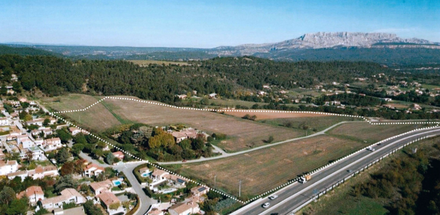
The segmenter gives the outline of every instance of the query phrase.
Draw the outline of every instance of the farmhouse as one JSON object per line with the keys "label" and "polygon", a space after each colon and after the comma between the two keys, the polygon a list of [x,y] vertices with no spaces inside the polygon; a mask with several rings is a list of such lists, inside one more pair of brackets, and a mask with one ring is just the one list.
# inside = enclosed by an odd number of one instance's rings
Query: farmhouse
{"label": "farmhouse", "polygon": [[184,140],[188,138],[195,139],[197,138],[197,131],[193,128],[189,128],[179,131],[175,131],[171,133],[174,138],[175,138],[177,144]]}

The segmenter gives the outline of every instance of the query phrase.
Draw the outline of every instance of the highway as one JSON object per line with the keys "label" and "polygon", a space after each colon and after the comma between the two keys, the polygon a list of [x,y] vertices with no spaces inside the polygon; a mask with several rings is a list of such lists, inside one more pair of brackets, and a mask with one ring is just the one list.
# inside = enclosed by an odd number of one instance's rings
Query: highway
{"label": "highway", "polygon": [[[340,183],[346,178],[356,173],[364,167],[406,144],[412,141],[422,137],[440,135],[440,127],[435,128],[415,131],[387,141],[383,142],[379,145],[374,146],[375,151],[370,151],[366,150],[359,153],[355,154],[313,174],[311,180],[304,184],[296,182],[274,193],[280,197],[270,201],[267,197],[255,201],[231,214],[235,215],[244,214],[291,214],[294,210],[318,197],[318,194],[323,194],[322,192],[326,190],[333,185]],[[266,209],[261,206],[266,202],[270,202],[270,207]]]}

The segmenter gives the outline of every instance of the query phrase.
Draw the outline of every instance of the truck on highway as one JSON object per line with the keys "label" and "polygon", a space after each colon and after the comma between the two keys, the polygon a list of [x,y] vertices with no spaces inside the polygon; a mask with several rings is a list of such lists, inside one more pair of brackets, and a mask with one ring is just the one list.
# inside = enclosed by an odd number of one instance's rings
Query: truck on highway
{"label": "truck on highway", "polygon": [[301,177],[300,177],[298,181],[301,183],[305,183],[309,180],[311,179],[311,175],[305,175]]}

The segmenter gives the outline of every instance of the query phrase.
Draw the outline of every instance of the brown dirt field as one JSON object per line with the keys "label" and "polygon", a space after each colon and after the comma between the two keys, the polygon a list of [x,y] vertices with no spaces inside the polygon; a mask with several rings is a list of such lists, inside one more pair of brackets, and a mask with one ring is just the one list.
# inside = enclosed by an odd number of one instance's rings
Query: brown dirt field
{"label": "brown dirt field", "polygon": [[248,199],[253,197],[282,184],[302,173],[312,170],[326,164],[331,160],[336,159],[366,146],[367,145],[362,142],[336,138],[325,135],[320,136],[284,144],[223,159],[194,164],[172,165],[166,167],[178,172],[188,177],[199,179],[210,186],[214,187],[214,176],[217,175],[215,187],[225,191],[233,195],[238,196],[238,186],[239,180],[242,180],[242,196]]}
{"label": "brown dirt field", "polygon": [[[74,120],[80,124],[84,128],[89,128],[93,129],[97,131],[101,131],[121,124],[101,103],[94,106],[86,111],[82,112],[66,113],[62,114]],[[79,109],[84,108],[94,103],[98,100],[94,97],[86,95],[78,94],[70,94],[70,95],[51,98],[45,98],[41,99],[42,105],[46,106],[58,111],[66,110]]]}
{"label": "brown dirt field", "polygon": [[[328,133],[330,134],[359,140],[366,141],[369,143],[371,143],[385,139],[389,137],[397,135],[416,128],[416,125],[371,125],[365,122],[366,123],[352,123],[344,124],[333,129]],[[419,124],[418,127],[422,127]]]}
{"label": "brown dirt field", "polygon": [[226,134],[230,138],[219,143],[217,145],[227,151],[238,151],[250,148],[249,144],[254,143],[254,147],[265,144],[263,140],[267,140],[270,135],[274,136],[274,141],[279,141],[302,136],[303,132],[287,128],[260,123],[242,119],[217,113],[189,110],[182,110],[144,103],[137,102],[133,101],[108,99],[104,101],[104,105],[113,113],[124,119],[131,121],[139,122],[152,125],[184,124],[205,131],[212,133],[218,132]]}
{"label": "brown dirt field", "polygon": [[317,117],[328,116],[326,115],[318,114],[298,113],[268,113],[262,112],[264,113],[259,112],[255,113],[256,112],[237,112],[225,111],[225,114],[234,116],[238,117],[242,117],[249,113],[250,116],[254,115],[257,116],[256,120],[270,119],[283,118],[292,118],[311,117]]}

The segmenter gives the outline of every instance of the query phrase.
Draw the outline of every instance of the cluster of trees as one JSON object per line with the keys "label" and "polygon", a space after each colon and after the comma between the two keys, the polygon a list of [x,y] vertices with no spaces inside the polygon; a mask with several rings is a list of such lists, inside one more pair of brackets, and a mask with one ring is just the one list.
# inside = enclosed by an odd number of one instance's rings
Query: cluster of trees
{"label": "cluster of trees", "polygon": [[[440,196],[440,190],[438,186],[440,185],[440,178],[438,174],[438,168],[440,163],[436,160],[430,160],[429,151],[423,150],[419,150],[414,154],[411,149],[406,149],[406,156],[396,158],[384,169],[379,172],[372,175],[370,180],[354,186],[351,194],[356,197],[361,195],[375,199],[381,198],[390,200],[386,203],[385,208],[389,210],[391,214],[438,214],[440,211],[440,205],[438,201]],[[433,193],[426,193],[421,190],[426,190],[425,188],[429,189]],[[427,177],[431,178],[430,182],[427,186]],[[432,166],[432,162],[437,162],[437,165]]]}
{"label": "cluster of trees", "polygon": [[379,98],[367,96],[360,96],[359,94],[355,94],[343,93],[345,94],[329,95],[331,96],[324,95],[315,99],[315,104],[320,105],[324,105],[326,101],[339,101],[343,104],[348,105],[353,105],[359,107],[371,106],[375,106],[380,105],[384,103],[384,101],[379,99]]}
{"label": "cluster of trees", "polygon": [[20,84],[25,90],[33,92],[37,88],[49,95],[59,95],[66,92],[87,92],[92,94],[115,95],[119,94],[137,96],[143,99],[152,99],[164,102],[171,103],[178,101],[175,95],[195,90],[200,94],[208,94],[214,92],[224,97],[234,97],[234,91],[239,88],[254,89],[261,89],[264,84],[276,85],[284,88],[307,87],[324,82],[336,81],[345,83],[352,81],[354,77],[371,75],[378,72],[392,73],[393,71],[374,63],[352,62],[299,62],[295,63],[279,62],[251,57],[229,58],[217,58],[198,62],[192,65],[185,66],[171,65],[151,65],[147,67],[140,67],[129,62],[121,61],[73,60],[47,56],[25,56],[3,55],[0,60],[0,71],[18,74]]}

